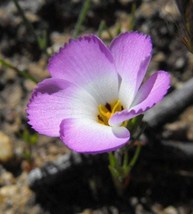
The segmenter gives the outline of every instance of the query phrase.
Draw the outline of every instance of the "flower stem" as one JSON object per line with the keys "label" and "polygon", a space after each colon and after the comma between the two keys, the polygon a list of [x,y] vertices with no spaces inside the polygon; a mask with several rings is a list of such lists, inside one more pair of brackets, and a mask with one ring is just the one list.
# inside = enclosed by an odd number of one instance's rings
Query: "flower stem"
{"label": "flower stem", "polygon": [[130,26],[129,24],[128,30],[130,31],[134,29],[134,27],[136,19],[135,15],[136,9],[136,4],[134,1],[132,4],[131,13]]}
{"label": "flower stem", "polygon": [[101,37],[102,31],[106,28],[106,24],[104,20],[102,20],[99,25],[97,34],[100,38]]}
{"label": "flower stem", "polygon": [[138,142],[137,149],[136,147],[135,153],[128,166],[128,173],[129,175],[132,169],[135,165],[139,157],[141,150],[142,146],[141,142]]}
{"label": "flower stem", "polygon": [[[120,151],[119,150],[120,154],[118,157],[115,153],[110,152],[109,155],[109,169],[111,173],[115,187],[117,191],[118,195],[120,195],[121,196],[127,187],[129,183],[129,179],[130,173],[132,169],[135,165],[139,157],[141,150],[141,148],[142,146],[140,142],[138,142],[137,147],[133,156],[131,160],[129,162],[128,148],[124,148],[124,149]],[[122,155],[122,161],[120,161],[120,155]]]}

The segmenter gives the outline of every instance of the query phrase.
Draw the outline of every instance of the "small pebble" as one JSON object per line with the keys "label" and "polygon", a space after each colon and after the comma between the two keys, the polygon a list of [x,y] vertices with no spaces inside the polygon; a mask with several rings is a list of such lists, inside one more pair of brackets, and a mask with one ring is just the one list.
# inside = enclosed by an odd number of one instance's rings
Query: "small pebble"
{"label": "small pebble", "polygon": [[0,174],[0,186],[4,186],[8,185],[15,184],[15,179],[12,173],[8,172],[5,170]]}
{"label": "small pebble", "polygon": [[163,214],[178,214],[178,213],[175,207],[171,206],[166,207],[163,211]]}
{"label": "small pebble", "polygon": [[11,139],[6,135],[2,132],[0,132],[0,149],[1,147],[0,152],[0,162],[6,163],[8,161],[13,158],[14,153],[13,152],[13,147]]}

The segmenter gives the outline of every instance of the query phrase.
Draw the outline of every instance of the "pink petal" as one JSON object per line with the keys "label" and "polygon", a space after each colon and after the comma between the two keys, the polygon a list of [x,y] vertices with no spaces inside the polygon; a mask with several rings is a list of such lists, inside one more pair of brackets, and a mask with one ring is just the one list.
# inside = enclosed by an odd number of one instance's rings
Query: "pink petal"
{"label": "pink petal", "polygon": [[141,111],[140,109],[137,113],[135,110],[123,110],[123,111],[115,113],[109,120],[109,125],[112,126],[112,127],[121,125],[122,122],[129,120],[143,113],[142,109]]}
{"label": "pink petal", "polygon": [[110,118],[109,123],[112,126],[117,125],[138,115],[141,114],[151,108],[156,104],[162,100],[167,91],[170,86],[170,77],[168,73],[163,71],[159,71],[155,73],[142,85],[142,86],[139,90],[130,109],[129,110],[125,110],[121,112],[116,113]]}
{"label": "pink petal", "polygon": [[67,80],[83,87],[97,99],[99,104],[104,104],[109,101],[109,102],[117,98],[118,92],[118,75],[117,75],[114,63],[113,58],[109,50],[105,45],[98,37],[94,36],[86,36],[80,38],[76,40],[71,40],[69,44],[65,45],[59,52],[52,57],[47,68],[53,77]]}
{"label": "pink petal", "polygon": [[107,152],[115,150],[120,147],[121,147],[127,143],[130,137],[130,134],[128,130],[124,127],[114,127],[112,128],[109,126],[102,125],[93,120],[87,119],[65,119],[61,124],[60,136],[62,141],[72,150],[77,152],[86,153],[98,153]]}
{"label": "pink petal", "polygon": [[143,111],[145,111],[153,106],[162,100],[163,98],[170,86],[170,74],[164,71],[159,71],[155,73],[141,86],[132,104],[131,110],[132,109],[136,110],[134,111],[139,111],[140,109]]}
{"label": "pink petal", "polygon": [[[110,49],[116,64],[117,72],[121,75],[122,81],[120,88],[120,98],[125,106],[128,107],[131,103],[145,75],[149,62],[151,58],[152,46],[151,40],[149,36],[140,33],[134,32],[129,33],[123,33],[113,40],[110,46]],[[123,99],[127,93],[127,97],[128,95],[127,101]]]}
{"label": "pink petal", "polygon": [[78,87],[67,81],[59,79],[55,79],[51,78],[52,79],[47,79],[40,83],[34,92],[30,101],[28,105],[27,111],[29,122],[32,127],[41,134],[44,134],[48,136],[54,136],[58,137],[59,135],[60,124],[64,118],[78,118],[80,117],[97,119],[95,117],[97,114],[97,105],[95,101],[91,95],[87,93],[84,89]]}

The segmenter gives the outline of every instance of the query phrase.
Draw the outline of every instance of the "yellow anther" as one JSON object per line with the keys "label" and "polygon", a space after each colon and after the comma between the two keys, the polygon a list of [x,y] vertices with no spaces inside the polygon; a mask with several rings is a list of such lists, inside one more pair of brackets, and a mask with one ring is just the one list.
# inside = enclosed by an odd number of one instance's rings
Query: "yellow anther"
{"label": "yellow anther", "polygon": [[[106,103],[106,105],[99,105],[98,108],[99,114],[98,112],[97,118],[98,122],[104,125],[108,125],[108,122],[111,116],[115,113],[123,110],[123,106],[121,104],[120,100],[116,100],[115,102],[110,103]],[[125,127],[125,122],[123,124]]]}
{"label": "yellow anther", "polygon": [[103,124],[108,124],[108,119],[110,118],[109,113],[106,107],[102,105],[98,105],[100,106],[98,107],[99,113],[98,117],[99,119],[100,117],[99,122]]}
{"label": "yellow anther", "polygon": [[120,100],[117,100],[113,107],[112,112],[113,113],[118,112],[116,111],[121,111],[121,104]]}

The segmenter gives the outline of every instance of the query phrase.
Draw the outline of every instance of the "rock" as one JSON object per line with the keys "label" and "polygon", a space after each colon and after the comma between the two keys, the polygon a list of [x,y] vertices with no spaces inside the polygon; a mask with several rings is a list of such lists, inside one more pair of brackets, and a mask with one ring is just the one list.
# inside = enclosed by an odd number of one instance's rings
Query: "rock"
{"label": "rock", "polygon": [[6,90],[4,94],[5,98],[8,96],[9,96],[9,99],[7,101],[8,105],[12,108],[16,108],[19,104],[21,102],[22,96],[22,92],[23,94],[21,87],[19,85],[15,84],[14,87],[12,87],[6,88]]}
{"label": "rock", "polygon": [[2,172],[0,172],[0,186],[3,186],[15,184],[15,179],[12,173],[9,172],[5,170],[2,170]]}
{"label": "rock", "polygon": [[30,80],[29,79],[25,79],[24,82],[24,86],[26,90],[30,92],[34,90],[33,89],[36,87],[36,84]]}
{"label": "rock", "polygon": [[24,212],[25,209],[26,211],[26,207],[29,201],[32,196],[32,193],[27,186],[23,186],[19,187],[18,185],[10,185],[0,188],[0,200],[4,203],[0,203],[0,211],[1,209],[2,213],[5,213],[4,211],[6,210],[6,213],[25,213],[30,213],[28,212]]}
{"label": "rock", "polygon": [[178,214],[178,212],[175,207],[171,206],[166,207],[163,211],[163,214]]}
{"label": "rock", "polygon": [[0,132],[0,149],[1,147],[0,152],[0,162],[3,162],[4,163],[8,161],[13,158],[14,153],[13,152],[13,147],[11,139],[6,135],[2,132]]}
{"label": "rock", "polygon": [[177,59],[176,62],[175,66],[177,70],[183,69],[186,63],[186,61],[184,57],[181,57]]}
{"label": "rock", "polygon": [[8,185],[10,186],[5,186],[0,189],[0,195],[4,197],[5,198],[13,196],[12,197],[14,196],[12,195],[17,195],[17,194],[19,190],[17,186],[15,185]]}
{"label": "rock", "polygon": [[52,32],[50,36],[51,38],[52,44],[53,44],[51,48],[53,50],[49,50],[49,52],[53,52],[50,54],[52,55],[54,51],[55,52],[57,52],[60,48],[64,46],[64,44],[69,42],[69,39],[72,37],[69,35],[65,35],[59,33],[59,32],[53,31],[55,32]]}
{"label": "rock", "polygon": [[[35,204],[35,197],[33,193],[29,188],[26,181],[27,173],[23,172],[19,177],[18,175],[16,182],[13,184],[4,186],[0,188],[0,213],[10,214],[21,213],[40,214],[44,213],[43,212],[40,206]],[[5,171],[5,170],[0,168],[0,173]]]}
{"label": "rock", "polygon": [[144,214],[144,209],[142,205],[143,204],[137,204],[135,211],[136,214]]}
{"label": "rock", "polygon": [[49,77],[49,74],[46,68],[44,67],[46,67],[46,63],[47,63],[45,58],[42,57],[38,62],[39,63],[29,63],[28,67],[29,73],[37,79],[43,79]]}

